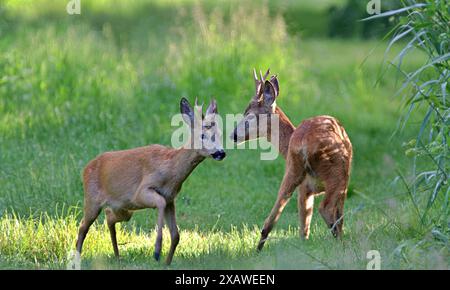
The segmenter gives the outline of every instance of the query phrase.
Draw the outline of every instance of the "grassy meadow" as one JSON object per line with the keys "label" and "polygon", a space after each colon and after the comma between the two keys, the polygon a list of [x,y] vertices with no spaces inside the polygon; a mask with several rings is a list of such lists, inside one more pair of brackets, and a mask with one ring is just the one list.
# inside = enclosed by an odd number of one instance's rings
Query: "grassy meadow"
{"label": "grassy meadow", "polygon": [[[281,93],[277,103],[296,124],[309,117],[322,114],[333,115],[343,123],[353,143],[354,159],[349,195],[345,207],[345,233],[342,241],[335,241],[317,211],[321,197],[316,198],[310,240],[302,242],[298,236],[297,198],[295,193],[262,252],[257,255],[256,248],[260,229],[274,202],[284,171],[284,160],[260,161],[260,150],[228,149],[225,161],[204,160],[185,182],[177,200],[177,216],[181,239],[172,265],[168,267],[153,260],[156,210],[146,210],[136,213],[131,221],[117,227],[121,261],[115,260],[103,213],[91,229],[84,243],[82,269],[366,269],[368,250],[378,250],[381,254],[381,269],[449,269],[449,238],[433,234],[436,226],[448,234],[448,222],[432,226],[421,220],[415,204],[426,202],[421,196],[411,197],[397,176],[399,171],[409,178],[411,159],[404,154],[403,143],[409,140],[420,124],[413,119],[406,129],[396,132],[398,121],[402,113],[401,96],[394,96],[401,84],[399,74],[387,64],[399,47],[385,55],[386,42],[379,40],[326,38],[326,12],[330,4],[342,5],[340,0],[302,1],[198,1],[184,0],[82,1],[81,15],[67,15],[65,7],[68,1],[49,1],[2,0],[0,4],[0,269],[65,269],[68,261],[68,253],[75,248],[77,229],[82,216],[83,194],[81,172],[88,161],[105,151],[126,149],[155,143],[169,145],[174,128],[170,124],[172,115],[178,113],[180,97],[184,96],[192,102],[196,96],[207,104],[212,96],[217,99],[220,114],[242,113],[254,91],[251,69],[270,69],[279,76]],[[416,67],[423,63],[424,56],[417,52],[406,60],[405,66]],[[436,219],[444,198],[439,196],[427,219]],[[168,252],[169,234],[165,230],[162,256]]]}

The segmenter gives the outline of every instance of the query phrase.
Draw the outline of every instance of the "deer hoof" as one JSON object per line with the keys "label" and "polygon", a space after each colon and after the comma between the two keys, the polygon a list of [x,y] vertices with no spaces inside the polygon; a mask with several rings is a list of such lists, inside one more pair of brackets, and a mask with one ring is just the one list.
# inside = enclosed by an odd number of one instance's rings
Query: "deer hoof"
{"label": "deer hoof", "polygon": [[258,244],[257,249],[257,250],[259,253],[262,249],[265,243],[265,240],[261,240]]}

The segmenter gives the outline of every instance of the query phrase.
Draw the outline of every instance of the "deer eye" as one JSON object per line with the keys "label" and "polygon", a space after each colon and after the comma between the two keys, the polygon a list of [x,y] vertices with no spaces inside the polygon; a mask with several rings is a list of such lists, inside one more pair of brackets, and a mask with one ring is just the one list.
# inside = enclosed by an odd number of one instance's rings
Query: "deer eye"
{"label": "deer eye", "polygon": [[206,139],[206,135],[205,134],[201,134],[201,138],[202,140]]}
{"label": "deer eye", "polygon": [[215,122],[211,122],[210,124],[206,125],[204,125],[204,128],[209,130],[210,129],[214,126],[215,126]]}

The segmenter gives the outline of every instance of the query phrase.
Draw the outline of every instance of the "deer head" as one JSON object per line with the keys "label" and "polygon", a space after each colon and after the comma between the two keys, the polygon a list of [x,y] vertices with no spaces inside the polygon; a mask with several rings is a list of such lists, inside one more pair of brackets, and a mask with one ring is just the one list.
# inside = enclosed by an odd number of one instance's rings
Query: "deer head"
{"label": "deer head", "polygon": [[273,75],[269,80],[266,80],[270,72],[270,68],[263,76],[261,70],[258,76],[254,68],[253,73],[255,84],[255,94],[251,99],[249,104],[244,112],[244,118],[238,123],[230,137],[234,142],[238,143],[262,137],[266,137],[270,128],[270,121],[267,125],[267,129],[262,132],[258,130],[260,123],[260,117],[264,114],[267,118],[264,120],[270,120],[270,116],[275,112],[276,104],[275,100],[279,93],[279,88],[277,76]]}
{"label": "deer head", "polygon": [[183,97],[180,102],[180,111],[186,124],[191,128],[191,138],[190,142],[191,148],[198,151],[200,155],[207,157],[211,157],[216,160],[220,160],[224,159],[226,155],[223,149],[221,141],[222,136],[219,127],[216,122],[216,116],[218,112],[216,101],[213,99],[207,109],[205,115],[203,115],[202,108],[203,104],[198,106],[196,98],[194,108],[192,108],[188,101]]}

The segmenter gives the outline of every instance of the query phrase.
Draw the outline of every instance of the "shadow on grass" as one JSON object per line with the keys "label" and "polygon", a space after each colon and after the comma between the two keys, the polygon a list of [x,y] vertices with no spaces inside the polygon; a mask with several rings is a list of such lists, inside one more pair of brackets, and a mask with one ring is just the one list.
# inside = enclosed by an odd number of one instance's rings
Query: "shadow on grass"
{"label": "shadow on grass", "polygon": [[[315,247],[314,239],[310,241],[302,241],[297,237],[298,230],[294,228],[275,230],[271,235],[265,247],[261,253],[256,252],[256,246],[259,239],[259,227],[243,225],[239,228],[234,227],[228,232],[216,230],[207,231],[185,230],[180,231],[181,239],[174,257],[173,265],[167,267],[164,263],[170,244],[170,236],[166,227],[163,232],[163,246],[161,258],[161,262],[156,262],[153,258],[154,245],[156,236],[155,230],[143,234],[133,223],[129,228],[118,224],[118,240],[121,257],[119,261],[114,257],[109,234],[106,223],[96,222],[91,228],[83,245],[82,262],[82,269],[271,269],[332,268],[319,258],[314,258],[314,254],[309,252]],[[43,269],[66,269],[71,259],[71,254],[74,250],[79,223],[76,215],[72,214],[55,218],[47,216],[21,218],[12,214],[6,214],[0,220],[0,268]],[[335,244],[330,236],[323,241]]]}
{"label": "shadow on grass", "polygon": [[159,262],[154,260],[152,251],[149,250],[153,245],[143,245],[138,248],[134,248],[121,251],[121,257],[118,259],[114,257],[112,252],[106,255],[100,255],[83,259],[82,269],[157,269],[161,270],[184,269],[194,270],[195,269],[222,269],[226,270],[237,269],[306,269],[333,269],[333,266],[308,252],[310,247],[307,241],[301,241],[297,236],[270,238],[267,245],[260,253],[256,249],[256,242],[252,245],[232,251],[221,247],[210,247],[207,251],[190,256],[183,253],[176,252],[172,264],[167,266],[164,261],[168,251],[164,251]]}

